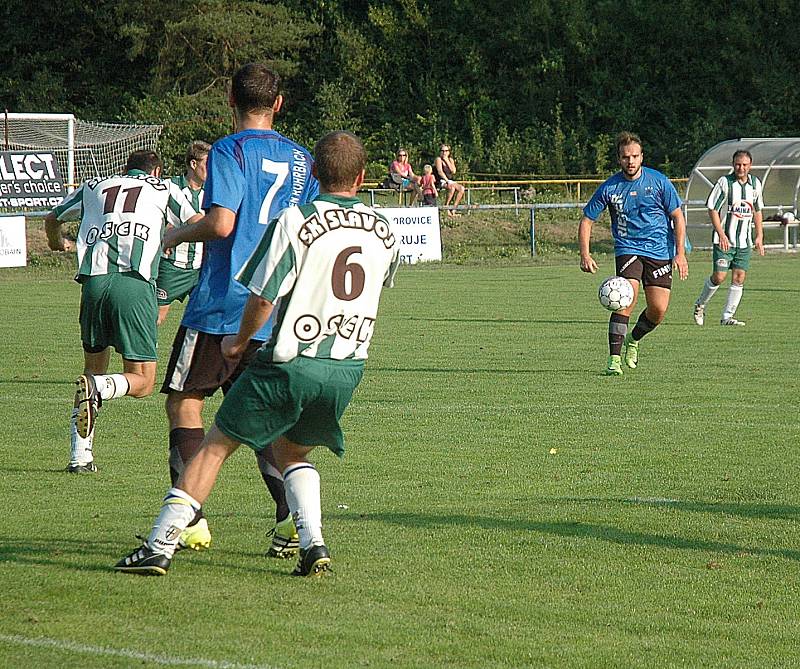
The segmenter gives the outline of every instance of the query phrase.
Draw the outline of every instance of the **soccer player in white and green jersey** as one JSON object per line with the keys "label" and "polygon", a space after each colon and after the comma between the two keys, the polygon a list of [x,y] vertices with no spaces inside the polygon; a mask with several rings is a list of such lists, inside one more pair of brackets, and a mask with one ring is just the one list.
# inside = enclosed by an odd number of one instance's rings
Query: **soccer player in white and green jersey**
{"label": "soccer player in white and green jersey", "polygon": [[[742,298],[744,284],[753,246],[763,257],[763,212],[762,184],[759,178],[750,174],[752,166],[752,155],[747,150],[737,150],[732,157],[733,172],[719,178],[709,196],[706,204],[713,229],[713,263],[711,275],[707,278],[694,307],[694,320],[697,325],[703,326],[706,306],[726,277],[728,270],[732,270],[731,283],[720,323],[729,326],[745,326],[744,322],[733,318]],[[755,239],[751,232],[755,227]]]}
{"label": "soccer player in white and green jersey", "polygon": [[[203,242],[183,242],[169,252],[162,253],[159,264],[159,272],[156,284],[156,294],[159,307],[157,324],[161,325],[167,317],[172,302],[185,300],[197,283],[203,255]],[[197,212],[201,211],[204,192],[203,188],[207,174],[207,160],[211,145],[203,141],[195,140],[189,144],[185,158],[186,171],[184,175],[171,177],[170,180],[178,186]]]}
{"label": "soccer player in white and green jersey", "polygon": [[[77,388],[71,420],[71,454],[67,471],[72,473],[97,472],[93,457],[94,418],[102,402],[127,395],[144,397],[152,393],[156,372],[157,312],[155,288],[163,232],[167,223],[175,226],[198,222],[202,218],[174,183],[160,179],[162,164],[158,154],[141,149],[130,154],[126,166],[126,174],[88,180],[64,199],[44,218],[49,247],[54,250],[66,250],[60,221],[76,210],[82,215],[76,242],[78,261],[77,282],[81,284],[80,326],[84,355],[84,372],[77,380]],[[123,356],[123,374],[106,374],[112,346]]]}
{"label": "soccer player in white and green jersey", "polygon": [[118,571],[162,576],[168,569],[180,535],[210,493],[223,462],[243,443],[258,451],[272,443],[274,456],[283,474],[288,504],[299,535],[300,555],[293,575],[308,576],[326,571],[331,560],[321,532],[320,475],[307,458],[316,445],[324,445],[340,457],[345,450],[339,421],[361,378],[375,324],[382,287],[391,286],[399,261],[399,244],[387,220],[355,197],[363,181],[366,153],[358,137],[345,132],[334,132],[322,138],[315,147],[313,173],[319,179],[321,193],[312,203],[286,208],[268,226],[260,244],[236,278],[250,293],[237,333],[223,338],[222,353],[230,359],[242,354],[255,332],[265,323],[278,302],[278,315],[270,338],[228,392],[198,453],[189,461],[176,485],[168,491],[155,525],[144,544],[114,565]]}

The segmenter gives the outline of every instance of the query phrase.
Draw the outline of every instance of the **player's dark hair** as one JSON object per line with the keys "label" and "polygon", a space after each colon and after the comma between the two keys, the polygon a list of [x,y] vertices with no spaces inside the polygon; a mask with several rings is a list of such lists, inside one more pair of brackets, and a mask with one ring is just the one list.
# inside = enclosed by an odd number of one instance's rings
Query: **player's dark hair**
{"label": "player's dark hair", "polygon": [[737,157],[741,156],[745,156],[749,159],[752,164],[753,158],[751,153],[747,150],[743,149],[740,149],[735,151],[732,157],[732,163],[736,162]]}
{"label": "player's dark hair", "polygon": [[140,170],[147,173],[151,173],[156,168],[163,168],[163,164],[160,157],[156,152],[149,150],[136,150],[129,155],[125,168],[126,173],[132,170]]}
{"label": "player's dark hair", "polygon": [[233,76],[231,87],[231,94],[235,105],[238,111],[245,113],[251,112],[260,113],[271,111],[279,93],[280,77],[265,65],[258,63],[249,63],[240,68]]}
{"label": "player's dark hair", "polygon": [[199,161],[210,152],[211,145],[204,141],[200,140],[195,140],[190,143],[187,149],[185,160],[186,167],[189,167],[192,160]]}
{"label": "player's dark hair", "polygon": [[333,192],[348,190],[352,187],[360,173],[364,170],[367,159],[367,153],[360,139],[352,133],[341,131],[336,131],[328,134],[318,141],[314,149],[315,171],[320,184],[326,191]]}
{"label": "player's dark hair", "polygon": [[642,142],[639,136],[628,131],[623,131],[618,134],[616,138],[617,155],[619,155],[622,149],[623,148],[631,144],[637,144],[642,148]]}

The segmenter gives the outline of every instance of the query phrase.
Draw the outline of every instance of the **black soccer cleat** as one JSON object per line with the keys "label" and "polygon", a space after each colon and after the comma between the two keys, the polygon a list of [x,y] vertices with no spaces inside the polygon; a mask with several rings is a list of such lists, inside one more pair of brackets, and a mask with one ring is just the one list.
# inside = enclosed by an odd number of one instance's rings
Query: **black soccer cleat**
{"label": "black soccer cleat", "polygon": [[65,471],[69,473],[98,473],[98,468],[92,460],[91,462],[84,464],[69,464]]}
{"label": "black soccer cleat", "polygon": [[276,524],[274,528],[267,532],[267,537],[271,539],[271,544],[265,555],[272,558],[285,559],[296,557],[299,546],[299,537],[292,516],[288,515],[286,519]]}
{"label": "black soccer cleat", "polygon": [[320,576],[324,573],[329,571],[331,561],[328,549],[325,545],[313,545],[307,549],[300,549],[298,563],[292,574],[294,576]]}
{"label": "black soccer cleat", "polygon": [[75,399],[75,403],[78,409],[76,424],[77,433],[80,437],[85,439],[92,433],[97,413],[102,405],[102,401],[98,390],[91,374],[83,374],[76,381],[77,386]]}
{"label": "black soccer cleat", "polygon": [[166,575],[172,560],[162,553],[156,553],[145,543],[115,564],[114,570],[122,572],[142,575],[157,576]]}

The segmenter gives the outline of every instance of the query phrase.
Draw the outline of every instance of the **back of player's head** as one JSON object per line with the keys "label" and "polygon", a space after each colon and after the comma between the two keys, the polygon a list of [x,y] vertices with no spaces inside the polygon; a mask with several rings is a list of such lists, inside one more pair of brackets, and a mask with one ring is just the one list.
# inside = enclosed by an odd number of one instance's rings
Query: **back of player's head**
{"label": "back of player's head", "polygon": [[204,141],[200,140],[195,140],[190,143],[187,149],[185,160],[186,167],[190,167],[192,161],[200,161],[203,157],[207,156],[211,149],[211,145]]}
{"label": "back of player's head", "polygon": [[631,144],[637,144],[642,148],[642,142],[639,136],[629,131],[624,131],[617,134],[616,141],[617,155],[619,156],[623,148]]}
{"label": "back of player's head", "polygon": [[125,168],[126,173],[132,170],[140,170],[149,174],[156,168],[164,168],[161,159],[156,152],[149,150],[136,150],[129,155]]}
{"label": "back of player's head", "polygon": [[315,173],[322,187],[329,192],[348,190],[353,186],[361,172],[365,169],[367,158],[367,153],[360,139],[351,133],[343,131],[336,131],[328,134],[318,141],[314,149]]}
{"label": "back of player's head", "polygon": [[737,159],[743,156],[748,158],[750,163],[754,162],[753,161],[752,154],[748,150],[740,149],[735,151],[732,157],[732,163],[736,163]]}
{"label": "back of player's head", "polygon": [[279,93],[280,77],[265,65],[260,63],[249,63],[240,68],[234,75],[232,80],[231,95],[236,108],[241,112],[262,113],[271,111]]}

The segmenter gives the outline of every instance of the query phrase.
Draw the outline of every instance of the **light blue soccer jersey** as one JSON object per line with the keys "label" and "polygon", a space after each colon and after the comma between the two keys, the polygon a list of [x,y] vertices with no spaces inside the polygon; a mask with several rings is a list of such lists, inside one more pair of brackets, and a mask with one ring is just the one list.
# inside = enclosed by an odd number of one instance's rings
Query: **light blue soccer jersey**
{"label": "light blue soccer jersey", "polygon": [[657,259],[667,259],[675,256],[675,245],[670,213],[681,206],[682,202],[675,188],[665,175],[653,169],[643,167],[639,178],[629,182],[620,171],[608,179],[597,189],[583,211],[584,215],[595,222],[607,207],[611,218],[611,229],[615,244],[615,255],[634,254]]}
{"label": "light blue soccer jersey", "polygon": [[[248,289],[233,280],[257,247],[269,223],[285,207],[314,200],[319,191],[318,181],[311,175],[312,159],[308,151],[294,142],[271,130],[245,130],[221,139],[214,143],[208,157],[208,170],[203,205],[206,211],[215,205],[237,212],[235,228],[227,238],[206,242],[204,259],[198,283],[190,297],[182,322],[183,326],[211,334],[225,335],[238,333],[240,321],[249,293]],[[272,326],[271,320],[253,338],[265,341],[269,338]]]}

